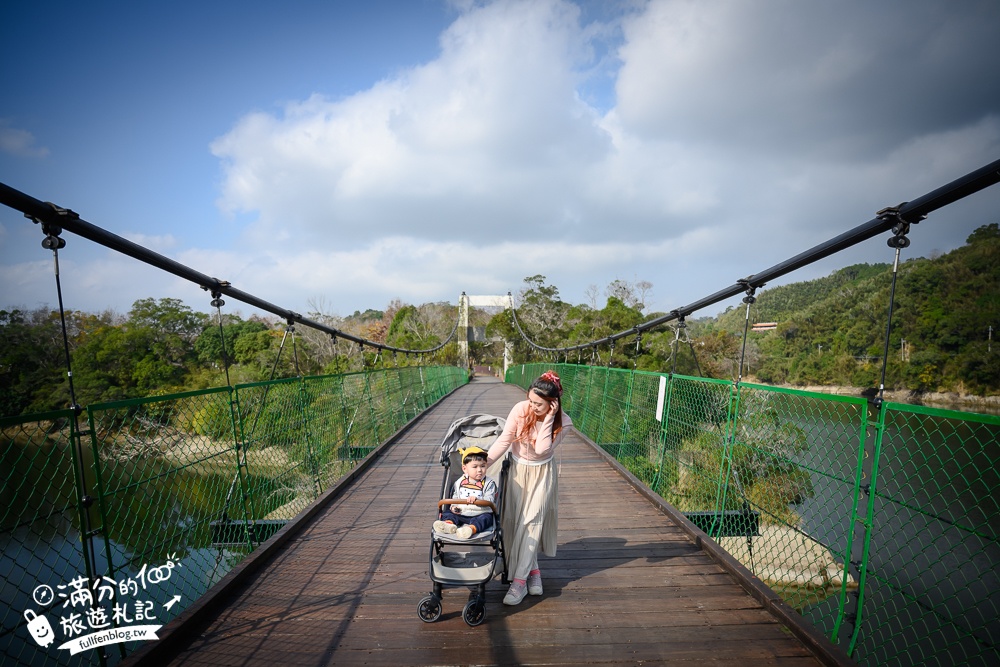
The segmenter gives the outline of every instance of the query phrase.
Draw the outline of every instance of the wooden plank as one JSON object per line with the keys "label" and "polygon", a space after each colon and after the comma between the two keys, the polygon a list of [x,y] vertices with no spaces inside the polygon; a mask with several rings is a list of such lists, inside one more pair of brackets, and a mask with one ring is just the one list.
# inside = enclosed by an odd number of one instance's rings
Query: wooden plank
{"label": "wooden plank", "polygon": [[228,591],[228,603],[171,655],[148,651],[148,663],[183,665],[367,664],[374,665],[492,664],[613,665],[653,662],[666,665],[709,661],[721,665],[776,665],[796,667],[820,665],[815,657],[665,514],[629,485],[595,450],[578,438],[566,438],[560,458],[560,527],[558,555],[541,559],[546,593],[510,608],[501,604],[505,589],[498,578],[487,585],[487,616],[482,626],[470,627],[460,617],[469,592],[466,588],[444,589],[442,619],[429,625],[417,619],[416,602],[433,587],[428,575],[430,528],[444,473],[438,462],[440,440],[454,418],[482,412],[503,416],[524,393],[516,388],[489,381],[473,383],[455,393],[425,416],[339,496],[323,509],[247,582]]}

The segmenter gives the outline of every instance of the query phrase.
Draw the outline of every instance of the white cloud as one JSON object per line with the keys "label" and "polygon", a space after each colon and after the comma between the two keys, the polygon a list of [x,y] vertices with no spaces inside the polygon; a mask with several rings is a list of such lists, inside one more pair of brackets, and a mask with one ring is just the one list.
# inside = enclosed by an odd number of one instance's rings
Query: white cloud
{"label": "white cloud", "polygon": [[43,158],[49,155],[48,148],[37,146],[33,134],[23,129],[12,127],[9,119],[0,118],[0,151],[18,157]]}
{"label": "white cloud", "polygon": [[[957,10],[928,5],[909,11],[909,5],[835,7],[774,0],[759,3],[656,0],[623,19],[616,103],[605,115],[584,103],[578,93],[593,62],[596,39],[607,39],[609,31],[581,25],[577,7],[565,1],[461,3],[462,13],[441,37],[439,56],[345,99],[331,101],[319,95],[287,105],[280,115],[253,112],[212,145],[227,174],[219,206],[228,211],[257,211],[258,219],[247,234],[251,244],[283,255],[304,244],[309,250],[265,263],[275,269],[266,285],[309,281],[329,295],[353,284],[350,301],[382,302],[388,294],[410,300],[452,298],[456,293],[517,290],[523,276],[544,273],[572,300],[580,301],[585,287],[630,273],[663,286],[661,294],[690,301],[856,226],[897,197],[915,196],[988,161],[996,142],[996,83],[975,102],[951,80],[984,69],[969,60],[997,50],[974,17],[996,17],[994,9],[979,4]],[[924,99],[937,89],[978,110],[942,113],[948,104]],[[971,35],[966,51],[954,47],[961,28]],[[917,68],[929,68],[926,82]]]}
{"label": "white cloud", "polygon": [[260,238],[297,240],[289,225],[308,236],[347,245],[370,237],[373,229],[383,234],[404,234],[427,238],[482,238],[525,235],[562,218],[566,208],[582,209],[581,173],[612,147],[596,113],[576,96],[577,72],[588,64],[589,51],[574,4],[554,0],[543,2],[499,2],[468,10],[442,35],[440,57],[346,99],[331,101],[319,96],[287,105],[280,116],[259,112],[243,118],[232,131],[212,144],[212,151],[223,160],[226,176],[220,206],[227,211],[259,211],[259,221],[253,232]]}
{"label": "white cloud", "polygon": [[[990,70],[1000,59],[1000,6],[992,2],[846,2],[650,0],[599,25],[582,25],[580,8],[565,0],[457,2],[458,17],[441,35],[438,55],[335,100],[319,92],[272,109],[248,112],[210,146],[223,168],[218,208],[244,229],[237,248],[218,250],[185,249],[172,235],[132,236],[196,269],[275,304],[305,313],[309,299],[321,298],[345,314],[400,298],[413,303],[456,299],[458,293],[499,294],[520,289],[524,275],[544,274],[571,303],[584,303],[586,287],[620,278],[653,281],[655,309],[666,310],[692,302],[869,220],[882,207],[916,197],[995,159],[1000,152],[1000,81]],[[915,254],[954,248],[978,225],[996,221],[1000,185],[932,217],[912,232]],[[151,296],[149,286],[132,298],[127,270],[96,261],[85,265],[95,299],[114,292],[121,300]],[[789,279],[805,279],[855,261],[889,261],[884,241],[875,241]],[[591,107],[588,91],[613,74],[616,97]],[[205,311],[208,299],[199,289],[170,284],[163,295],[192,294],[192,306]]]}
{"label": "white cloud", "polygon": [[619,53],[623,63],[617,85],[619,113],[628,129],[645,138],[667,138],[695,144],[724,145],[730,153],[808,155],[813,159],[865,159],[891,149],[911,136],[980,120],[984,108],[997,108],[1000,92],[993,70],[1000,51],[995,35],[1000,19],[1000,4],[985,2],[950,3],[866,2],[811,3],[783,0],[697,2],[693,0],[651,0],[645,13],[624,20],[625,41]]}

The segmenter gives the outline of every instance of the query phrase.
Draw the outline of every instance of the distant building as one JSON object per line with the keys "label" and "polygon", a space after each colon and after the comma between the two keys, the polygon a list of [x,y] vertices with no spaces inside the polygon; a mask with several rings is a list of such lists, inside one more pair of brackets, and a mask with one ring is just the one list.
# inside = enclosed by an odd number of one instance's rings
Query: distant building
{"label": "distant building", "polygon": [[752,325],[752,331],[757,332],[769,331],[774,330],[778,327],[776,322],[759,322]]}

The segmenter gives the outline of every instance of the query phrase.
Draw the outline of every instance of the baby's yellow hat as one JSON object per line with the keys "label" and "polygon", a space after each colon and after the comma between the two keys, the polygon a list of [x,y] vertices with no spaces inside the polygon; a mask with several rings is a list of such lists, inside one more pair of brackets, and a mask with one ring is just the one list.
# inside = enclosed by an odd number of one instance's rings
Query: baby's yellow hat
{"label": "baby's yellow hat", "polygon": [[473,445],[469,447],[464,449],[459,448],[458,450],[460,454],[463,461],[467,457],[472,454],[480,454],[487,455],[488,453],[487,451],[477,445]]}

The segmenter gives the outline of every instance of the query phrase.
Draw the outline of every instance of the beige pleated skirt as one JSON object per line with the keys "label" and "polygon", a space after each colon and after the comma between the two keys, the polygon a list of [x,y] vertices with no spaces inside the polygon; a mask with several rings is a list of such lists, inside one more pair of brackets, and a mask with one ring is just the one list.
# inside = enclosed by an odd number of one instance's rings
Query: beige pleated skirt
{"label": "beige pleated skirt", "polygon": [[[530,571],[538,567],[537,560],[539,551],[549,557],[556,556],[558,524],[558,479],[556,463],[552,460],[537,464],[521,461],[512,456],[505,492],[502,501],[502,520],[504,544],[511,579],[526,579]],[[502,462],[497,462],[495,479],[499,479],[499,467]]]}

